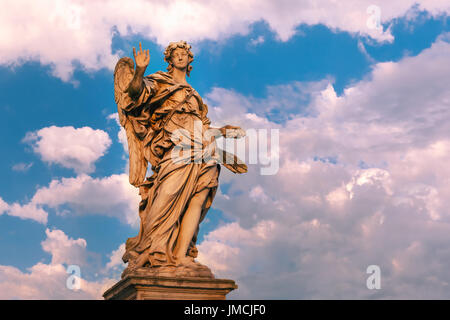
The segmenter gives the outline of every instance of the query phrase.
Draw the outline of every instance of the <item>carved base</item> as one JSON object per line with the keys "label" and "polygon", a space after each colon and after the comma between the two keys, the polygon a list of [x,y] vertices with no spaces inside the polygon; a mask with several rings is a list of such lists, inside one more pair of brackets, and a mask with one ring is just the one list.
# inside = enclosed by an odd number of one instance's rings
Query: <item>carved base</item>
{"label": "carved base", "polygon": [[173,266],[147,267],[143,267],[135,269],[131,269],[128,267],[123,271],[122,275],[122,279],[126,277],[128,274],[133,273],[141,274],[146,276],[159,277],[175,277],[177,278],[182,277],[209,278],[215,278],[211,271],[208,267],[193,260],[177,266]]}
{"label": "carved base", "polygon": [[225,300],[227,294],[238,287],[233,280],[223,279],[217,279],[210,277],[164,276],[157,274],[150,268],[140,268],[125,275],[124,278],[102,294],[105,300]]}

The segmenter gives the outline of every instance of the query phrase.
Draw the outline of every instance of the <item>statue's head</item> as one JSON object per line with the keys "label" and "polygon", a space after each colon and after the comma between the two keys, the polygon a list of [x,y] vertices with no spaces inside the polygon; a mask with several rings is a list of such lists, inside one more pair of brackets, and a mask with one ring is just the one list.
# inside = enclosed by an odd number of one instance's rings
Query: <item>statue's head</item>
{"label": "statue's head", "polygon": [[193,53],[190,51],[191,47],[186,41],[181,41],[177,42],[171,42],[164,52],[164,60],[169,64],[167,68],[169,73],[175,68],[182,69],[186,68],[186,72],[187,76],[190,76],[190,72],[192,69],[191,63],[193,62],[194,58]]}

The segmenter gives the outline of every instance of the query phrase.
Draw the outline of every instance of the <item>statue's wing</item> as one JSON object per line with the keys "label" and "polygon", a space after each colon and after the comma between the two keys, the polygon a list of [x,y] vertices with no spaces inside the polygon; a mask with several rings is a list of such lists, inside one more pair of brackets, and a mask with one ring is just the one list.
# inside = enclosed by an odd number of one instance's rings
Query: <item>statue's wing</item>
{"label": "statue's wing", "polygon": [[133,126],[127,115],[126,108],[133,102],[125,90],[126,90],[134,74],[134,62],[130,57],[125,57],[120,59],[116,65],[114,73],[114,88],[115,100],[117,104],[120,123],[125,129],[127,137],[129,153],[129,180],[131,184],[137,187],[144,182],[148,163],[144,156],[143,141],[136,136]]}

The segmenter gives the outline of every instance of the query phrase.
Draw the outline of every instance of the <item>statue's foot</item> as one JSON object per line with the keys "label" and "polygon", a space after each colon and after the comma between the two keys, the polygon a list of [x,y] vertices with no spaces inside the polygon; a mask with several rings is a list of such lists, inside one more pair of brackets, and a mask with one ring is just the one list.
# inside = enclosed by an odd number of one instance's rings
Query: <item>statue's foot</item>
{"label": "statue's foot", "polygon": [[195,267],[197,263],[195,262],[193,257],[187,256],[179,258],[178,259],[178,265],[181,266],[191,267]]}
{"label": "statue's foot", "polygon": [[194,260],[194,258],[190,256],[184,256],[186,257],[178,258],[177,271],[178,274],[183,274],[191,276],[197,276],[210,278],[214,278],[214,276],[211,271],[208,267]]}
{"label": "statue's foot", "polygon": [[126,277],[128,274],[132,273],[137,269],[134,267],[129,265],[129,266],[126,267],[123,271],[121,275],[121,277],[122,279]]}

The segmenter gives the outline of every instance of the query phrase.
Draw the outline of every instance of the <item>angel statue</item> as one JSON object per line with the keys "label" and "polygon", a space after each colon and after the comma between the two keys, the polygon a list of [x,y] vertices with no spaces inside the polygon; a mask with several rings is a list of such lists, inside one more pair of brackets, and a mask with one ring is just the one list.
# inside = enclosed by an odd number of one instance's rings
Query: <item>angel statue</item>
{"label": "angel statue", "polygon": [[[222,136],[226,138],[241,138],[246,134],[240,127],[228,125],[221,128],[211,128],[208,116],[208,107],[194,88],[187,83],[186,76],[190,75],[194,58],[190,45],[184,41],[170,43],[164,53],[164,59],[168,64],[167,72],[159,71],[147,76],[143,76],[150,60],[149,50],[143,50],[140,42],[138,51],[133,47],[135,66],[132,59],[127,57],[121,58],[115,67],[114,80],[115,100],[117,104],[120,123],[126,130],[129,152],[129,180],[132,185],[138,188],[141,199],[139,206],[140,228],[138,235],[127,240],[125,253],[122,259],[128,265],[121,277],[142,267],[151,272],[197,276],[213,277],[210,270],[196,261],[197,253],[196,242],[200,224],[211,206],[217,190],[221,164],[234,173],[247,173],[247,166],[234,155],[218,148],[214,139]],[[148,162],[153,173],[150,177],[146,177]]]}

